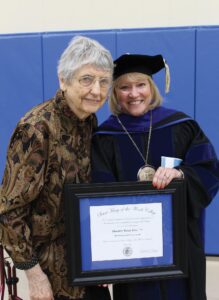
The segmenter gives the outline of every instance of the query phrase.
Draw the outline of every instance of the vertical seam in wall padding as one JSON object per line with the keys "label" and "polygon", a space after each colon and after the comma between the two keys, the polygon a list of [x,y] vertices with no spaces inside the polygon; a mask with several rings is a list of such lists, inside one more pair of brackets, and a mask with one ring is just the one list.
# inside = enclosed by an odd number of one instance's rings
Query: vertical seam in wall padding
{"label": "vertical seam in wall padding", "polygon": [[197,98],[197,91],[196,93],[197,89],[197,29],[195,29],[195,40],[194,55],[195,59],[194,60],[194,118],[196,121],[196,112],[197,100],[196,96]]}
{"label": "vertical seam in wall padding", "polygon": [[45,101],[45,93],[44,78],[44,58],[43,43],[43,36],[41,33],[41,40],[40,38],[41,44],[41,61],[42,69],[41,67],[42,73],[42,78],[41,76],[42,84],[43,102]]}
{"label": "vertical seam in wall padding", "polygon": [[116,36],[115,41],[115,56],[116,54],[115,60],[118,56],[118,31],[115,31],[115,35],[116,33],[115,38]]}

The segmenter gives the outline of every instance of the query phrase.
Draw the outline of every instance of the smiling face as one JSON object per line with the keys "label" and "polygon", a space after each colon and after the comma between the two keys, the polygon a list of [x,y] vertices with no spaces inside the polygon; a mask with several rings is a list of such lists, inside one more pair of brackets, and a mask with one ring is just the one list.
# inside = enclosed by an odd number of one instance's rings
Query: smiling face
{"label": "smiling face", "polygon": [[153,95],[152,94],[152,90],[147,75],[140,73],[131,73],[120,76],[118,79],[115,86],[115,93],[118,103],[121,108],[121,112],[135,116],[139,116],[147,112],[151,103]]}
{"label": "smiling face", "polygon": [[72,111],[81,119],[85,119],[87,117],[91,114],[96,112],[104,103],[108,95],[111,82],[111,73],[95,67],[91,65],[85,65],[78,70],[70,83],[67,84],[62,78],[59,77],[60,87],[64,93],[67,103]]}

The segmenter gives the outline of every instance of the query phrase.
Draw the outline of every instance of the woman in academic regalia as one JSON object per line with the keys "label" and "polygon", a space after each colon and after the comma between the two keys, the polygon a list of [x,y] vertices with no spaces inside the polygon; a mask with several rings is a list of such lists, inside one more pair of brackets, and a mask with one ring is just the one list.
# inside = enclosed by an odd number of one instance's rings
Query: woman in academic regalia
{"label": "woman in academic regalia", "polygon": [[[113,115],[100,125],[93,138],[92,150],[93,182],[102,182],[147,180],[152,181],[153,186],[158,189],[163,189],[173,180],[177,178],[184,179],[186,184],[187,216],[188,262],[189,269],[187,278],[181,279],[158,280],[133,283],[115,284],[113,288],[114,300],[206,300],[205,286],[206,282],[206,265],[203,241],[203,231],[202,224],[204,210],[210,203],[218,190],[219,184],[219,164],[213,146],[196,121],[184,113],[161,106],[162,100],[158,89],[151,76],[164,68],[166,72],[166,88],[169,88],[169,68],[161,55],[153,56],[124,54],[115,61],[113,88],[109,104]],[[170,157],[172,164],[178,157],[182,163],[176,167],[161,165],[161,156]]]}

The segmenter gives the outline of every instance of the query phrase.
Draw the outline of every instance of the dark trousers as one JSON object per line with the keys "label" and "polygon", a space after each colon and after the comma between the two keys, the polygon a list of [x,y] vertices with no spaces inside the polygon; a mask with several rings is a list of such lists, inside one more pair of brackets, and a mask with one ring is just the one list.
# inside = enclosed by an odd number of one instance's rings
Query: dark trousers
{"label": "dark trousers", "polygon": [[[91,286],[86,288],[86,293],[84,298],[82,299],[85,300],[111,300],[110,293],[108,288],[95,286]],[[72,298],[61,296],[57,297],[55,297],[55,300],[72,300]],[[74,299],[77,300],[83,300],[81,299]]]}

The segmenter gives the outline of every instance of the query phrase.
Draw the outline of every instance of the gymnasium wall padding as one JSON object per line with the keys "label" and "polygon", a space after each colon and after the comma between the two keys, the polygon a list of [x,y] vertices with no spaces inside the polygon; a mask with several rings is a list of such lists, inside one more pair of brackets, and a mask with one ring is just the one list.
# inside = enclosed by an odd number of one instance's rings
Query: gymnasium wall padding
{"label": "gymnasium wall padding", "polygon": [[[219,127],[219,120],[217,116],[219,109],[219,27],[209,27],[155,28],[148,29],[102,30],[40,33],[32,34],[20,34],[0,35],[0,84],[1,88],[0,113],[0,176],[2,179],[6,157],[7,146],[14,128],[21,116],[33,106],[38,104],[53,96],[58,87],[57,70],[57,62],[60,55],[72,37],[76,35],[85,35],[98,40],[111,51],[114,59],[123,53],[132,53],[163,54],[170,67],[171,77],[171,86],[169,95],[164,95],[164,70],[154,77],[164,98],[164,106],[182,110],[196,119],[212,141],[219,156],[219,141],[218,137]],[[205,244],[206,254],[213,255],[219,255],[219,200],[217,195],[212,203],[206,210]],[[106,103],[97,114],[100,123],[110,114]]]}

